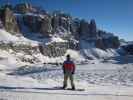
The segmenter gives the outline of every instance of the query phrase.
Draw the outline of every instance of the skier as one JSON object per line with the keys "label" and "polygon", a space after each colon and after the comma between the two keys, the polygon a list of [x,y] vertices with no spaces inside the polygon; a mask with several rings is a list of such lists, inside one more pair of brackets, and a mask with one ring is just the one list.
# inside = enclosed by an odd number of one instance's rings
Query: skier
{"label": "skier", "polygon": [[64,61],[63,66],[64,77],[63,88],[64,90],[67,86],[67,82],[68,78],[70,79],[71,83],[72,90],[75,90],[74,80],[73,76],[75,72],[75,65],[73,61],[71,59],[70,55],[67,55],[66,57],[66,61]]}

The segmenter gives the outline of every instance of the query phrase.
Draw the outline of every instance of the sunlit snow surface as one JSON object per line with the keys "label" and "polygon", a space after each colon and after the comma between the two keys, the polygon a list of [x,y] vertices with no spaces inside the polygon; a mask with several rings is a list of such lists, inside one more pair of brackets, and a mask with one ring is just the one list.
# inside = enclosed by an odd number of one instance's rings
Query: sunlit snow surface
{"label": "sunlit snow surface", "polygon": [[[88,100],[88,98],[92,100],[126,100],[132,100],[133,98],[133,63],[124,64],[120,64],[115,61],[102,62],[97,60],[93,60],[88,62],[88,64],[82,65],[76,65],[75,82],[77,90],[78,89],[85,89],[85,91],[77,91],[65,90],[61,90],[55,87],[62,87],[63,77],[61,66],[61,65],[55,66],[57,65],[44,64],[46,65],[35,65],[19,67],[10,67],[9,64],[4,68],[4,67],[1,68],[0,79],[0,97],[1,99],[14,100],[34,100],[38,99],[39,100],[48,99],[52,99],[56,100],[57,99],[62,100],[69,99],[71,100],[76,98],[79,99],[83,98],[86,100]],[[70,87],[70,85],[67,86]]]}
{"label": "sunlit snow surface", "polygon": [[[111,49],[105,51],[101,50],[94,47],[93,44],[89,44],[84,41],[81,41],[81,45],[82,47],[80,51],[68,49],[64,56],[52,58],[44,56],[40,53],[35,54],[31,55],[25,55],[21,52],[17,53],[12,50],[0,50],[0,100],[42,100],[46,99],[55,100],[74,100],[72,99],[82,100],[80,99],[89,100],[133,100],[133,56],[126,56],[128,57],[120,56],[115,50]],[[62,63],[65,59],[65,55],[71,54],[72,58],[76,64],[76,70],[74,80],[77,89],[85,89],[85,91],[80,91],[62,90],[57,87],[62,87],[63,80],[62,65],[58,64],[57,65],[47,64],[43,64],[45,58],[45,63],[58,63],[56,62]],[[37,46],[41,42],[47,43],[58,42],[67,42],[56,35],[50,39],[45,39],[38,41],[33,41],[36,40],[36,36],[31,37],[34,39],[28,39],[22,36],[18,36],[12,35],[5,31],[0,29],[0,41],[6,43],[13,43],[17,45],[22,44],[33,46]],[[20,56],[27,58],[37,57],[40,61],[39,63],[31,64],[27,62],[22,62],[19,58]],[[85,57],[92,57],[94,60],[86,60]],[[70,87],[70,84],[67,86]]]}

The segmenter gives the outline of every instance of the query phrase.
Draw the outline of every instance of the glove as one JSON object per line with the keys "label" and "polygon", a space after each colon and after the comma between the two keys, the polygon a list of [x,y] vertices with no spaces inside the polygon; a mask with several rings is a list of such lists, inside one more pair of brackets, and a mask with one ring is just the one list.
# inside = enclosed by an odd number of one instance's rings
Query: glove
{"label": "glove", "polygon": [[75,74],[74,70],[72,73],[73,74]]}

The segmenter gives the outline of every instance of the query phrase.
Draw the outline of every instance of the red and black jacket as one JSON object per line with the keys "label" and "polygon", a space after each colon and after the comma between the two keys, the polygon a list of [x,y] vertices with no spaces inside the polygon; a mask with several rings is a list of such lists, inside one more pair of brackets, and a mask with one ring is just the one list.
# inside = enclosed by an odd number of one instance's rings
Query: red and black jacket
{"label": "red and black jacket", "polygon": [[64,60],[63,66],[63,70],[64,74],[67,72],[69,72],[73,74],[75,73],[75,65],[73,61],[66,60],[65,62]]}

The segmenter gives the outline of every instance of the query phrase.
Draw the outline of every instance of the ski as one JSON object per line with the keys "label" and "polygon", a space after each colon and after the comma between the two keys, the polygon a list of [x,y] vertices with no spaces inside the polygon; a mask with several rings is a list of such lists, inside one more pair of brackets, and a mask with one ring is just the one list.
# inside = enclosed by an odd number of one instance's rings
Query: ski
{"label": "ski", "polygon": [[74,89],[74,90],[70,88],[68,88],[64,90],[66,90],[77,91],[85,91],[85,89]]}

